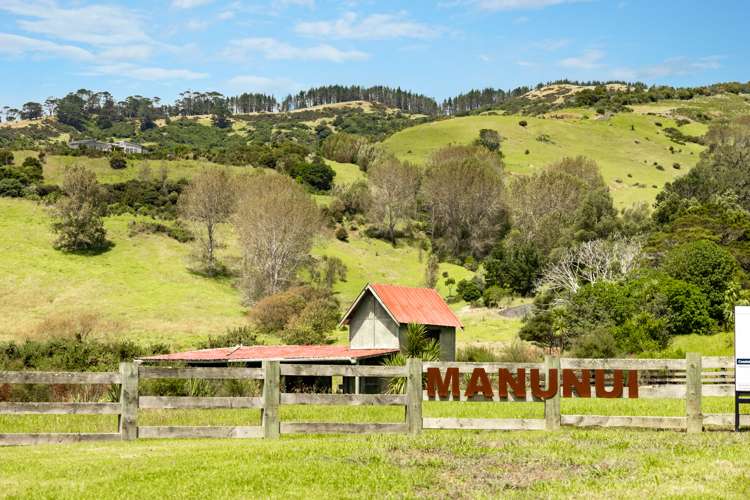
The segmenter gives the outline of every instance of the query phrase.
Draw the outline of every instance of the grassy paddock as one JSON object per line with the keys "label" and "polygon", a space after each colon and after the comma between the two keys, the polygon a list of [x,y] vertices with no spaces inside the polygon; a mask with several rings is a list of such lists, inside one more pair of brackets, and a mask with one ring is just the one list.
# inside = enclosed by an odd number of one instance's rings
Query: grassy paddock
{"label": "grassy paddock", "polygon": [[527,431],[501,432],[451,431],[427,431],[419,435],[286,436],[276,441],[254,440],[166,440],[41,446],[0,449],[0,489],[9,497],[74,497],[78,498],[129,497],[201,498],[210,497],[332,498],[371,497],[450,497],[454,498],[501,497],[522,498],[586,496],[601,497],[723,497],[746,498],[750,495],[750,455],[746,436],[732,433],[705,433],[698,435],[651,431],[564,429],[555,433]]}
{"label": "grassy paddock", "polygon": [[[468,144],[475,140],[482,128],[496,129],[503,138],[502,148],[507,171],[517,174],[529,174],[565,156],[585,155],[596,161],[617,205],[623,207],[639,202],[651,203],[664,184],[683,174],[697,162],[702,146],[694,144],[678,145],[664,135],[663,128],[676,126],[675,121],[669,118],[631,113],[622,113],[605,120],[596,120],[591,110],[587,111],[591,118],[582,120],[582,110],[561,110],[551,114],[559,118],[523,117],[527,122],[527,127],[519,127],[519,115],[486,115],[462,117],[433,122],[408,128],[395,134],[384,141],[384,146],[400,158],[422,164],[437,150],[450,144]],[[680,170],[672,168],[675,162],[680,164]],[[654,161],[662,166],[663,170],[657,170]],[[669,150],[670,145],[675,149],[674,153]]]}

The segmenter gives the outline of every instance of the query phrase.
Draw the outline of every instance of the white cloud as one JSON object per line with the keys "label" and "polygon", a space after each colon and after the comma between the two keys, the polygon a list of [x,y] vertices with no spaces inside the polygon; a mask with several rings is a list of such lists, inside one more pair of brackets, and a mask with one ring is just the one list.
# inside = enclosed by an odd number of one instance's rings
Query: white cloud
{"label": "white cloud", "polygon": [[93,75],[106,75],[124,77],[140,80],[191,80],[207,78],[209,74],[183,69],[175,69],[156,67],[148,67],[125,63],[107,64],[96,66],[91,68],[88,74]]}
{"label": "white cloud", "polygon": [[185,24],[185,28],[190,31],[200,31],[204,30],[209,27],[209,22],[204,20],[195,19],[191,19]]}
{"label": "white cloud", "polygon": [[601,66],[601,61],[605,55],[603,51],[596,49],[590,49],[583,52],[583,54],[577,57],[571,57],[563,59],[558,64],[563,67],[577,69],[594,69]]}
{"label": "white cloud", "polygon": [[367,58],[368,54],[355,50],[341,50],[329,45],[324,44],[308,47],[296,47],[273,38],[245,38],[231,41],[223,53],[225,57],[236,60],[244,60],[257,53],[263,55],[266,59],[285,60],[297,59],[302,60],[323,60],[335,62],[362,60]]}
{"label": "white cloud", "polygon": [[189,9],[208,4],[214,0],[172,0],[171,5],[176,8]]}
{"label": "white cloud", "polygon": [[311,8],[315,6],[315,0],[274,0],[274,6],[279,6],[283,7],[290,6],[301,6]]}
{"label": "white cloud", "polygon": [[217,15],[217,19],[223,21],[225,21],[231,19],[235,17],[235,12],[231,10],[226,10],[221,12]]}
{"label": "white cloud", "polygon": [[570,40],[563,38],[559,39],[548,39],[539,41],[534,43],[533,46],[549,52],[555,51],[568,46],[570,44]]}
{"label": "white cloud", "polygon": [[536,66],[536,63],[530,61],[520,60],[521,61],[517,61],[516,64],[522,67],[531,67]]}
{"label": "white cloud", "polygon": [[481,54],[477,57],[482,61],[484,62],[488,62],[492,61],[492,57],[486,54]]}
{"label": "white cloud", "polygon": [[668,59],[659,64],[637,68],[616,68],[611,72],[614,78],[626,80],[647,79],[655,79],[664,78],[672,76],[681,76],[699,73],[720,68],[721,64],[722,56],[709,56],[690,59],[686,57],[677,57]]}
{"label": "white cloud", "polygon": [[241,92],[258,92],[270,94],[280,94],[296,92],[304,87],[300,84],[295,82],[287,78],[272,78],[254,75],[239,75],[230,79],[227,83],[234,91]]}
{"label": "white cloud", "polygon": [[502,10],[538,9],[550,6],[568,3],[575,3],[582,0],[476,0],[476,5],[483,10],[497,11]]}
{"label": "white cloud", "polygon": [[361,18],[355,13],[347,12],[338,20],[300,22],[295,27],[296,33],[308,36],[342,39],[374,39],[411,38],[429,38],[438,35],[438,30],[424,24],[403,19],[405,15],[374,14]]}
{"label": "white cloud", "polygon": [[12,34],[0,33],[0,54],[13,57],[24,56],[59,57],[80,60],[89,60],[94,58],[92,53],[82,48],[76,46],[61,44]]}
{"label": "white cloud", "polygon": [[140,45],[131,45],[107,48],[97,54],[101,60],[107,61],[118,60],[140,60],[147,59],[152,55],[154,50],[152,46],[147,44]]}
{"label": "white cloud", "polygon": [[529,18],[525,16],[522,16],[518,17],[513,20],[513,24],[517,24],[516,25],[520,24],[524,24],[528,22],[529,20]]}
{"label": "white cloud", "polygon": [[41,34],[64,40],[91,44],[101,46],[112,46],[149,41],[150,40],[141,27],[142,19],[138,14],[118,6],[93,4],[74,8],[63,8],[53,1],[35,1],[3,0],[0,4],[0,9],[24,18],[16,21],[19,27],[29,32]]}

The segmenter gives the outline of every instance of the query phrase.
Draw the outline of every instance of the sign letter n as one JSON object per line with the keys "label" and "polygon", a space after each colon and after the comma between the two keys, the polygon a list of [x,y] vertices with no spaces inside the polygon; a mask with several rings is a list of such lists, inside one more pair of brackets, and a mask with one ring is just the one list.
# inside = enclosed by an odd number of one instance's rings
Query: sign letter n
{"label": "sign letter n", "polygon": [[459,382],[460,378],[459,371],[457,367],[446,368],[445,378],[441,378],[440,369],[435,367],[431,367],[427,369],[427,393],[429,398],[433,398],[437,395],[441,398],[447,398],[449,394],[449,388],[451,396],[455,399],[460,399],[460,389]]}

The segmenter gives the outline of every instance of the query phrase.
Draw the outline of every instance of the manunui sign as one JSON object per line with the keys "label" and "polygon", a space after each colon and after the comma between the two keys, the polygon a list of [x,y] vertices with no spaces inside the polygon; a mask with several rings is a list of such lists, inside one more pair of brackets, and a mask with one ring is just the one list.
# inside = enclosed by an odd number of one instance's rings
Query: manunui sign
{"label": "manunui sign", "polygon": [[[575,392],[576,397],[588,398],[592,397],[591,375],[593,371],[594,381],[594,395],[598,398],[623,398],[624,388],[628,387],[627,398],[638,398],[638,375],[636,370],[628,370],[626,378],[623,370],[585,369],[562,369],[560,375],[555,367],[548,370],[545,378],[550,381],[548,385],[541,383],[541,369],[531,368],[529,372],[530,391],[533,398],[543,400],[553,398],[560,392],[562,397],[572,397]],[[495,395],[500,399],[527,399],[526,368],[518,368],[514,375],[509,369],[501,368],[497,371],[497,383],[493,384],[487,371],[481,367],[474,368],[462,395],[460,384],[461,377],[458,367],[448,367],[443,374],[439,368],[431,367],[427,369],[427,396],[432,399],[436,398],[469,399],[481,394],[485,399],[495,399]],[[607,372],[612,372],[611,380],[607,381]]]}

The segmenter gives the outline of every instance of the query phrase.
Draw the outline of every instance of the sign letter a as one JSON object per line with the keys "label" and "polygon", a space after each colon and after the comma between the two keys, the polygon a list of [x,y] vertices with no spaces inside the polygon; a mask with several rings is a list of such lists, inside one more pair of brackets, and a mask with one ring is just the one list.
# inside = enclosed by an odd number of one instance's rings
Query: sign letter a
{"label": "sign letter a", "polygon": [[493,399],[493,392],[489,378],[486,372],[483,368],[475,368],[472,373],[471,378],[466,389],[465,395],[467,399],[472,397],[476,394],[480,392],[488,399]]}

